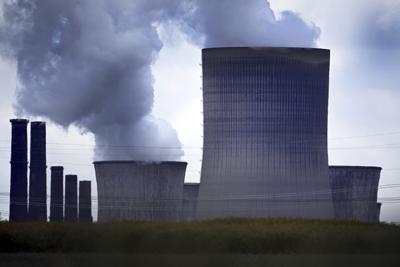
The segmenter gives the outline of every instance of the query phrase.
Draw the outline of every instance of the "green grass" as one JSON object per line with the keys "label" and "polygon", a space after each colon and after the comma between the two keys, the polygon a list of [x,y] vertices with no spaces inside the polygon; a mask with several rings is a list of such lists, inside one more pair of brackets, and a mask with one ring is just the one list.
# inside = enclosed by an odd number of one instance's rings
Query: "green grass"
{"label": "green grass", "polygon": [[17,252],[44,253],[117,253],[144,254],[148,253],[169,255],[174,254],[223,254],[227,253],[240,254],[384,254],[400,254],[400,226],[385,224],[370,224],[351,222],[308,220],[291,220],[277,219],[273,220],[251,219],[226,219],[220,220],[184,223],[132,222],[87,224],[45,223],[0,223],[0,252],[5,253]]}

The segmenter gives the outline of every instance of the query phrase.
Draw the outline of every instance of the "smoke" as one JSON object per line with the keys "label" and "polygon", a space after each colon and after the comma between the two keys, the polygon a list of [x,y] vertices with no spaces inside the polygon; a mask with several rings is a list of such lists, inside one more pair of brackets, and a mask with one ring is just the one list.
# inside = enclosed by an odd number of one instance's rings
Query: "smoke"
{"label": "smoke", "polygon": [[278,19],[265,0],[189,0],[185,1],[169,0],[10,0],[3,5],[3,15],[0,30],[1,53],[16,61],[20,86],[17,91],[15,107],[19,113],[44,117],[64,127],[75,125],[84,131],[94,133],[97,159],[175,160],[184,155],[176,132],[168,123],[151,115],[154,98],[152,67],[162,46],[158,31],[159,27],[171,25],[182,30],[193,41],[201,46],[312,46],[319,35],[319,29],[306,23],[292,12],[284,12]]}
{"label": "smoke", "polygon": [[[86,131],[93,133],[95,137],[97,159],[111,159],[170,160],[179,159],[183,153],[176,133],[168,123],[153,117],[151,113],[154,95],[151,67],[163,45],[157,35],[156,23],[172,16],[177,9],[173,1],[87,0],[19,0],[8,2],[3,8],[4,23],[1,30],[2,53],[16,59],[20,86],[17,93],[16,108],[20,113],[44,117],[64,127],[75,125]],[[175,147],[178,149],[163,149],[166,147]]]}
{"label": "smoke", "polygon": [[230,46],[278,46],[301,47],[313,47],[320,34],[320,29],[312,24],[308,24],[301,19],[298,15],[290,11],[283,11],[277,18],[267,0],[196,0],[192,6],[191,12],[185,16],[185,30],[194,42],[207,47]]}

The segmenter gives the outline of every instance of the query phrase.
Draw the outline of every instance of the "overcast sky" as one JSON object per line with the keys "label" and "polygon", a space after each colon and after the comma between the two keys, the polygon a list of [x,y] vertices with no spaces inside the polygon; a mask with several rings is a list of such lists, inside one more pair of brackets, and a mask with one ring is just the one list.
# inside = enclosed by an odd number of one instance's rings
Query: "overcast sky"
{"label": "overcast sky", "polygon": [[[380,185],[400,184],[400,37],[400,0],[324,0],[320,1],[304,0],[271,0],[270,4],[274,14],[278,20],[288,10],[297,14],[313,29],[319,29],[319,36],[316,40],[316,46],[331,49],[330,95],[329,102],[329,164],[352,165],[370,165],[383,167]],[[154,101],[152,115],[168,122],[176,131],[185,153],[182,159],[189,162],[186,182],[198,182],[200,176],[202,136],[201,69],[201,54],[200,45],[189,38],[178,29],[166,29],[159,26],[158,31],[163,45],[157,58],[151,66],[154,77]],[[48,166],[63,165],[66,173],[78,174],[80,178],[92,180],[95,189],[94,169],[92,165],[93,157],[94,136],[73,126],[64,128],[48,122]],[[0,130],[0,192],[9,192],[10,124],[8,119],[17,116],[13,107],[16,91],[19,87],[16,71],[16,64],[13,60],[2,58],[0,62]],[[400,203],[383,201],[381,220],[400,222]],[[400,188],[382,188],[379,192],[380,198],[400,197]],[[8,209],[7,198],[0,195],[2,217],[7,217]],[[239,8],[237,18],[241,16]]]}

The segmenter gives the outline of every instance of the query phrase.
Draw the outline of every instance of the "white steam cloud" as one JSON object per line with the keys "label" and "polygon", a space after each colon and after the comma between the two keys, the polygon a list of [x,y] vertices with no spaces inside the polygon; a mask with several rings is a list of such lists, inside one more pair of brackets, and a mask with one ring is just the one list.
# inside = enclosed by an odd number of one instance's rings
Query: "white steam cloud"
{"label": "white steam cloud", "polygon": [[153,78],[151,67],[163,45],[156,28],[167,24],[179,27],[193,41],[202,46],[314,46],[320,30],[313,25],[307,24],[294,13],[285,12],[277,19],[266,0],[191,0],[185,1],[169,0],[13,0],[3,4],[2,23],[0,27],[0,46],[2,54],[16,61],[20,85],[18,89],[15,107],[21,113],[44,117],[64,127],[75,125],[85,131],[93,133],[96,139],[96,159],[178,160],[183,154],[176,131],[166,122],[151,115],[154,98]]}

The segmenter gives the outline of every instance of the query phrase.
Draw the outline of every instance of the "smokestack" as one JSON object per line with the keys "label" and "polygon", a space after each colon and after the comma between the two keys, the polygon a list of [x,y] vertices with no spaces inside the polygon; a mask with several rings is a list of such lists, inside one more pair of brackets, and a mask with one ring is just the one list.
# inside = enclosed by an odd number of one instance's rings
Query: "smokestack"
{"label": "smokestack", "polygon": [[47,196],[46,187],[47,186],[46,179],[46,127],[45,122],[31,122],[31,133],[30,156],[30,169],[29,192],[29,216],[30,220],[35,221],[47,221],[47,201],[46,194]]}
{"label": "smokestack", "polygon": [[11,165],[10,198],[10,208],[9,221],[26,221],[27,219],[27,146],[27,125],[29,121],[25,119],[14,119],[10,120],[12,127],[11,154],[11,159],[10,163]]}
{"label": "smokestack", "polygon": [[77,175],[66,175],[65,180],[65,215],[64,220],[67,222],[77,222],[78,218],[77,199]]}
{"label": "smokestack", "polygon": [[91,182],[89,181],[80,181],[79,184],[79,222],[92,222],[92,211],[91,204],[92,206],[91,199]]}
{"label": "smokestack", "polygon": [[50,221],[53,222],[59,222],[63,221],[64,213],[63,204],[64,206],[63,195],[63,167],[61,166],[55,166],[51,167],[51,189],[50,212]]}

